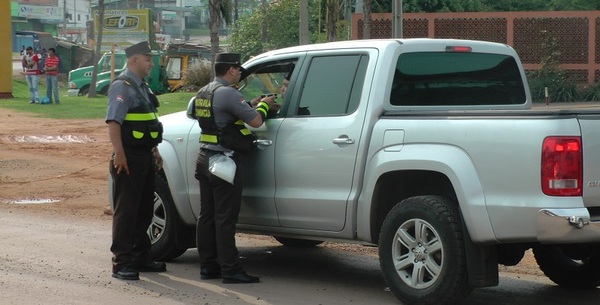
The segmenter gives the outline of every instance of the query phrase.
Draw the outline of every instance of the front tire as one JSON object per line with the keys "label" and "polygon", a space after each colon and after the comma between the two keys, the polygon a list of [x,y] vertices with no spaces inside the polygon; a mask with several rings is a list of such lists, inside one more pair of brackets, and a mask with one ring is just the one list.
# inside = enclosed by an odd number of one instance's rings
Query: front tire
{"label": "front tire", "polygon": [[188,248],[177,248],[177,232],[180,227],[180,222],[176,212],[174,204],[166,181],[161,175],[155,175],[155,188],[154,209],[152,222],[149,227],[147,233],[150,238],[152,245],[150,253],[154,260],[161,261],[168,261],[178,257],[185,252]]}
{"label": "front tire", "polygon": [[409,304],[453,304],[458,303],[466,297],[472,290],[468,280],[467,265],[464,241],[459,211],[456,204],[445,198],[436,196],[418,196],[405,199],[394,207],[388,214],[383,223],[379,239],[379,249],[380,263],[384,278],[394,295],[404,303]]}
{"label": "front tire", "polygon": [[592,289],[600,286],[600,245],[594,244],[584,244],[578,245],[540,245],[533,247],[534,256],[540,268],[547,277],[555,283],[563,287],[579,289]]}

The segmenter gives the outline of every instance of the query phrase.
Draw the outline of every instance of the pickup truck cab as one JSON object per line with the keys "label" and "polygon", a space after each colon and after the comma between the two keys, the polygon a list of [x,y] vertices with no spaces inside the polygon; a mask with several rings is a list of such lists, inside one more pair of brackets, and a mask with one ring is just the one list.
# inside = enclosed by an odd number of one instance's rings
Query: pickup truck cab
{"label": "pickup truck cab", "polygon": [[[539,266],[551,280],[564,287],[594,288],[600,284],[600,171],[600,110],[533,110],[525,73],[516,52],[508,45],[477,41],[441,39],[391,39],[350,41],[300,46],[272,51],[254,57],[242,66],[249,71],[239,88],[247,100],[264,93],[277,93],[287,75],[291,76],[285,95],[278,98],[283,107],[258,128],[251,128],[257,137],[256,148],[244,158],[244,195],[238,225],[239,231],[273,236],[287,246],[315,246],[325,240],[358,243],[378,247],[383,276],[393,293],[405,304],[447,304],[461,302],[473,288],[498,285],[498,264],[515,265],[531,247]],[[165,132],[159,148],[165,164],[156,181],[155,221],[149,228],[155,259],[170,260],[194,245],[194,227],[200,208],[199,183],[194,177],[200,131],[197,123],[181,112],[161,117]]]}

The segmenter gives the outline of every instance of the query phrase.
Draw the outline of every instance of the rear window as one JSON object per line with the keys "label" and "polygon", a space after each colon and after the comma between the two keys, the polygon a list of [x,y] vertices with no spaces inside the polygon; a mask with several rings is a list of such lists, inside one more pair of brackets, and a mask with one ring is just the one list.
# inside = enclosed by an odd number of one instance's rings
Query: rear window
{"label": "rear window", "polygon": [[520,72],[516,60],[511,56],[499,54],[480,53],[430,52],[415,53],[403,53],[398,59],[390,96],[390,104],[398,106],[451,106],[474,105],[496,105],[523,104],[527,101]]}

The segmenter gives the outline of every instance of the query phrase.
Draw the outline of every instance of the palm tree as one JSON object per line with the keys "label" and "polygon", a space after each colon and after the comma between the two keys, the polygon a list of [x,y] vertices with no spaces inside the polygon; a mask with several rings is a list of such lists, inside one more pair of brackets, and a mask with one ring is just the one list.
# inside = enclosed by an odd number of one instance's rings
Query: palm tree
{"label": "palm tree", "polygon": [[[214,65],[216,55],[219,51],[219,26],[223,20],[228,25],[231,21],[231,5],[230,0],[209,0],[209,14],[210,18],[209,23],[210,34],[211,52],[211,63]],[[214,73],[214,71],[210,74]]]}

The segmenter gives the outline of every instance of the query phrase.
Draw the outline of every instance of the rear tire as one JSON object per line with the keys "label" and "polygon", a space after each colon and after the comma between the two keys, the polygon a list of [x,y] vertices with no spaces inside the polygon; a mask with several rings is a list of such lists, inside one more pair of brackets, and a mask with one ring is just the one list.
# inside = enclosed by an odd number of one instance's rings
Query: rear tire
{"label": "rear tire", "polygon": [[453,304],[460,303],[472,290],[468,280],[467,264],[464,241],[460,216],[457,204],[445,198],[436,196],[418,196],[405,199],[394,207],[385,218],[379,238],[379,249],[380,263],[384,278],[390,289],[398,299],[407,304]]}
{"label": "rear tire", "polygon": [[562,287],[578,289],[592,289],[600,286],[600,245],[596,244],[586,244],[578,245],[538,245],[532,248],[534,255],[539,267],[549,279]]}

